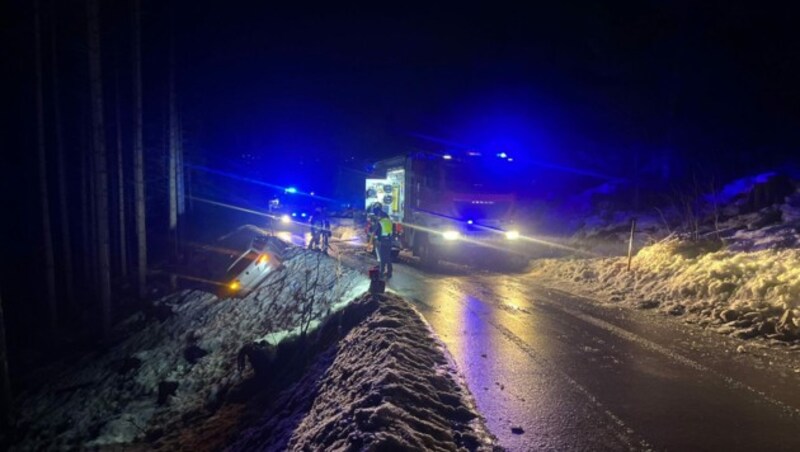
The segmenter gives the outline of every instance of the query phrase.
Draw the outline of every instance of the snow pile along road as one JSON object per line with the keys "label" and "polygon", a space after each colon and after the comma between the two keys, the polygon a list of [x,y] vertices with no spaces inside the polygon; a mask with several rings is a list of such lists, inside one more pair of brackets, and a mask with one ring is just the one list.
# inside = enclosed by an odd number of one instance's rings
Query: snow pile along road
{"label": "snow pile along road", "polygon": [[353,242],[360,243],[364,232],[363,228],[359,228],[356,224],[353,218],[331,218],[332,236],[332,241],[341,242]]}
{"label": "snow pile along road", "polygon": [[118,343],[105,351],[86,356],[74,363],[55,363],[41,378],[41,389],[20,395],[18,430],[22,435],[16,447],[23,450],[62,449],[124,445],[149,440],[173,429],[180,421],[221,406],[230,389],[240,384],[253,373],[237,370],[237,356],[244,345],[254,343],[273,344],[304,331],[312,331],[321,321],[365,291],[368,284],[365,276],[342,266],[338,261],[321,254],[281,244],[283,266],[269,275],[259,289],[242,299],[221,299],[212,294],[199,291],[182,291],[159,300],[148,314],[139,314],[129,319],[117,329]]}
{"label": "snow pile along road", "polygon": [[793,249],[741,252],[726,250],[708,251],[719,246],[712,243],[672,240],[643,248],[634,258],[632,272],[627,272],[627,258],[579,259],[554,259],[538,261],[534,267],[534,275],[545,284],[567,286],[572,290],[614,303],[623,303],[643,309],[656,308],[671,315],[683,317],[687,321],[712,328],[723,334],[731,334],[744,339],[760,336],[783,341],[793,341],[800,338],[800,250]]}
{"label": "snow pile along road", "polygon": [[[655,309],[745,340],[758,336],[783,342],[800,340],[800,194],[794,181],[775,172],[731,182],[719,193],[706,196],[705,205],[679,224],[672,224],[672,234],[659,241],[653,240],[668,234],[668,222],[659,229],[652,219],[638,223],[639,236],[652,241],[635,255],[631,272],[627,272],[627,258],[563,259],[540,260],[535,264],[534,275],[545,284],[569,288],[573,291],[614,303],[622,303],[644,309]],[[630,227],[619,214],[617,220],[596,230],[588,226],[578,234],[578,238],[599,237],[607,239],[618,250],[624,250]],[[616,236],[607,235],[612,230]]]}
{"label": "snow pile along road", "polygon": [[[255,427],[247,430],[230,449],[239,450],[491,450],[493,441],[475,409],[470,394],[459,382],[454,366],[441,345],[419,315],[407,302],[392,294],[373,299],[368,296],[358,302],[370,306],[371,313],[317,359],[311,370],[295,385],[282,393]],[[346,309],[359,309],[355,303]]]}

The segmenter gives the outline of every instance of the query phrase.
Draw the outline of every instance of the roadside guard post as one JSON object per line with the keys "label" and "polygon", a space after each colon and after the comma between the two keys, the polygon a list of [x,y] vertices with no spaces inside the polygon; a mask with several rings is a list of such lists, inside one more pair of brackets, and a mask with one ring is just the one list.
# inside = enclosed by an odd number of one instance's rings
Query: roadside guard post
{"label": "roadside guard post", "polygon": [[628,261],[627,270],[630,271],[632,262],[632,255],[634,239],[635,232],[637,220],[634,216],[631,220],[631,228],[629,241],[628,248]]}

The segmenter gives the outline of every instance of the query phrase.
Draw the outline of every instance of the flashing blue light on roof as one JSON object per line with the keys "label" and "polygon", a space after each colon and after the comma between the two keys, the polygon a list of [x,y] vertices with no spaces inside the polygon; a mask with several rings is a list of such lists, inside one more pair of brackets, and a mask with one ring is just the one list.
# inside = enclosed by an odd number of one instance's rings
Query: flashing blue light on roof
{"label": "flashing blue light on roof", "polygon": [[476,151],[469,151],[468,154],[470,156],[481,156],[481,153]]}
{"label": "flashing blue light on roof", "polygon": [[507,160],[509,162],[513,162],[514,159],[509,157]]}
{"label": "flashing blue light on roof", "polygon": [[444,156],[443,154],[443,158],[446,160],[451,160],[452,158],[453,157],[449,154],[445,154]]}
{"label": "flashing blue light on roof", "polygon": [[301,217],[305,218],[307,215],[304,211],[302,214],[301,212]]}
{"label": "flashing blue light on roof", "polygon": [[293,212],[292,215],[292,217],[297,217],[297,213],[295,212]]}
{"label": "flashing blue light on roof", "polygon": [[288,193],[293,194],[297,193],[297,189],[294,187],[288,187],[285,189],[285,193]]}
{"label": "flashing blue light on roof", "polygon": [[507,153],[503,152],[501,152],[497,154],[497,157],[504,159],[506,159],[508,157]]}
{"label": "flashing blue light on roof", "polygon": [[472,225],[474,223],[473,220],[469,220],[468,219],[467,224]]}

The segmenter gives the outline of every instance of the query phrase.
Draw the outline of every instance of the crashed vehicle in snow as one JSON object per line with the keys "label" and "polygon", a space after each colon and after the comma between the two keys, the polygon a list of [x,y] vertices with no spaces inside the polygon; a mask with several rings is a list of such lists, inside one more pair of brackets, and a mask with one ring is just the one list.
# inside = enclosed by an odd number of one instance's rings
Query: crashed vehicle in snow
{"label": "crashed vehicle in snow", "polygon": [[258,235],[252,239],[249,248],[235,259],[227,268],[225,280],[228,282],[221,295],[225,296],[240,297],[246,296],[258,287],[270,273],[279,268],[281,264],[281,251],[277,246],[278,242],[263,235]]}
{"label": "crashed vehicle in snow", "polygon": [[[425,264],[434,265],[440,260],[468,263],[494,264],[507,268],[523,268],[529,260],[520,244],[520,229],[513,219],[516,198],[507,178],[503,178],[503,169],[496,166],[510,164],[506,158],[496,160],[473,152],[458,155],[419,152],[376,162],[374,166],[373,177],[366,179],[365,208],[369,210],[378,207],[385,211],[396,225],[395,242],[397,248],[409,250]],[[495,165],[496,174],[488,168]]]}

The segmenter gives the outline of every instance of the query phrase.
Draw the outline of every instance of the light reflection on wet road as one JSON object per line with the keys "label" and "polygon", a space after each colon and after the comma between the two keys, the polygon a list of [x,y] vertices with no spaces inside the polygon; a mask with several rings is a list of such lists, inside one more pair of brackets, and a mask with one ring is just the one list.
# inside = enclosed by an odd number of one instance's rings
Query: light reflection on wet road
{"label": "light reflection on wet road", "polygon": [[[625,309],[605,308],[565,294],[538,288],[530,275],[467,274],[431,274],[399,264],[388,287],[413,301],[452,354],[492,431],[509,450],[800,450],[800,417],[796,375],[778,383],[761,381],[747,365],[727,363],[724,357],[708,360],[708,350],[681,350],[680,341],[695,341],[684,329],[667,327]],[[511,427],[522,427],[524,434],[512,434]]]}

